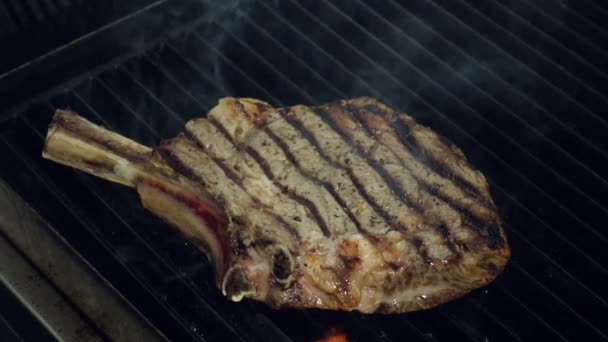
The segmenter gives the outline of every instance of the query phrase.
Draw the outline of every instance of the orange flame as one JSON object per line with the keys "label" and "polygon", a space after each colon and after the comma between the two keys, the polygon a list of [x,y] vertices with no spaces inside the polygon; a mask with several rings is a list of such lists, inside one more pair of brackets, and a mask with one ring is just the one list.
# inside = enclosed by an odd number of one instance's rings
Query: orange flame
{"label": "orange flame", "polygon": [[327,336],[323,338],[316,340],[312,342],[348,342],[348,340],[346,334],[338,331],[337,329],[333,328],[331,328]]}

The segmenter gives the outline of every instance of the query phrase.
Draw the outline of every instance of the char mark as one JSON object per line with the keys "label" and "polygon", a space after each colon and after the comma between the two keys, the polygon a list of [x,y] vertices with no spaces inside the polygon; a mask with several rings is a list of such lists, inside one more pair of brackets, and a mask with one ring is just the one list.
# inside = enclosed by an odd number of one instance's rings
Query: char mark
{"label": "char mark", "polygon": [[487,200],[487,199],[477,188],[461,177],[455,174],[450,168],[445,165],[432,153],[427,152],[424,147],[420,145],[417,139],[411,134],[409,126],[401,120],[394,120],[392,124],[398,137],[405,146],[411,151],[413,156],[418,159],[436,173],[442,177],[451,180],[454,184],[488,208],[492,208],[495,206]]}
{"label": "char mark", "polygon": [[[474,215],[468,207],[461,206],[455,203],[450,199],[442,194],[435,188],[420,182],[420,185],[424,191],[446,203],[460,214],[463,222],[463,226],[467,226],[470,227],[481,236],[486,239],[489,247],[494,249],[503,247],[504,242],[500,234],[500,228],[498,222],[495,220],[483,220]],[[437,227],[443,229],[449,229],[443,225]]]}
{"label": "char mark", "polygon": [[[317,185],[325,188],[336,201],[344,210],[346,214],[353,223],[359,232],[365,232],[365,231],[361,224],[350,210],[347,210],[347,204],[339,195],[335,190],[331,184],[324,182],[313,177],[306,176],[310,179]],[[305,175],[300,166],[297,160],[290,150],[288,145],[283,141],[273,132],[270,129],[266,128],[265,131],[269,136],[282,150],[287,157],[287,158],[296,168],[301,174]],[[278,110],[285,112],[282,108]]]}
{"label": "char mark", "polygon": [[[379,174],[390,189],[405,203],[409,206],[415,209],[417,213],[423,217],[427,216],[420,204],[416,201],[412,201],[398,182],[375,160],[371,158],[371,153],[364,151],[360,145],[353,142],[350,136],[342,131],[334,120],[334,117],[321,108],[315,108],[314,112],[326,122],[332,129],[340,134],[354,149],[361,158],[365,159],[372,168]],[[439,225],[430,225],[443,236],[447,246],[454,255],[460,255],[452,240],[450,232],[445,226]],[[358,122],[356,114],[357,109],[353,106],[349,104],[345,105],[341,103],[336,103],[331,106],[337,106],[346,110],[347,113],[351,113],[354,120]],[[363,185],[356,185],[363,190],[362,193],[368,202],[373,203],[373,201],[365,191]],[[364,128],[368,135],[373,136],[366,125],[359,125]],[[352,174],[352,180],[357,178]],[[381,209],[380,213],[384,213]]]}
{"label": "char mark", "polygon": [[[451,181],[458,187],[474,198],[481,205],[492,210],[496,210],[495,205],[485,197],[479,193],[477,189],[461,178],[455,175],[447,168],[439,163],[433,155],[425,152],[410,132],[410,127],[405,123],[400,120],[396,120],[396,115],[382,110],[375,104],[363,105],[363,109],[378,115],[393,123],[392,127],[396,136],[406,148],[410,150],[412,155],[426,165],[434,172],[440,176]],[[502,248],[505,242],[500,233],[500,225],[497,219],[477,217],[472,211],[470,207],[457,204],[454,200],[443,195],[437,188],[425,183],[423,180],[419,185],[427,192],[443,201],[459,212],[464,221],[477,232],[486,239],[490,248]],[[412,175],[421,181],[421,176],[413,172]],[[360,113],[355,110],[356,117],[359,118]]]}
{"label": "char mark", "polygon": [[[425,164],[432,168],[434,171],[443,177],[451,180],[459,187],[474,197],[488,207],[492,207],[492,203],[488,203],[487,199],[483,196],[475,186],[456,174],[438,160],[436,156],[431,153],[427,153],[411,133],[409,125],[398,119],[397,115],[392,110],[388,111],[382,109],[375,104],[368,104],[362,107],[368,111],[384,118],[392,124],[395,131],[402,142],[406,146],[412,151],[412,154]],[[438,134],[440,141],[446,146],[451,146],[453,143],[446,138]],[[391,108],[385,104],[387,108]]]}
{"label": "char mark", "polygon": [[500,221],[497,220],[493,221],[487,221],[481,220],[467,212],[462,212],[461,215],[462,215],[463,223],[471,227],[477,231],[481,236],[485,238],[488,245],[491,249],[498,249],[503,248],[505,244],[505,240],[500,233]]}
{"label": "char mark", "polygon": [[[399,137],[404,145],[411,150],[413,155],[431,168],[436,173],[443,177],[451,180],[459,187],[467,193],[475,198],[481,204],[496,211],[495,205],[486,199],[477,189],[461,178],[456,176],[447,168],[442,165],[437,160],[434,155],[427,153],[409,133],[409,127],[404,123],[399,120],[393,123]],[[435,188],[424,185],[428,192],[441,199],[460,212],[464,220],[479,233],[486,238],[489,246],[494,249],[503,247],[505,242],[500,233],[499,223],[495,220],[485,220],[477,217],[471,212],[469,208],[459,206],[452,201],[439,193]]]}
{"label": "char mark", "polygon": [[198,175],[190,168],[185,165],[174,153],[171,149],[165,147],[165,143],[161,143],[161,146],[154,151],[174,170],[181,175],[196,183],[200,183],[205,184],[203,179]]}
{"label": "char mark", "polygon": [[428,254],[428,252],[426,249],[422,240],[418,238],[413,238],[411,241],[412,243],[416,248],[425,263],[430,264],[433,262],[433,261]]}
{"label": "char mark", "polygon": [[[236,184],[246,193],[247,193],[244,188],[240,177],[225,165],[207,153],[203,144],[190,132],[186,128],[183,133],[183,135],[187,140],[210,158],[222,171],[230,180]],[[184,171],[186,175],[190,175],[188,178],[196,180],[199,182],[204,182],[200,177],[196,176],[195,172],[182,163],[177,158],[173,157],[172,160],[167,160],[173,168],[173,163],[177,163],[175,165],[180,173]],[[276,220],[293,236],[300,242],[300,236],[296,229],[282,217],[272,212],[266,212]],[[265,207],[258,199],[252,196],[249,196],[255,205],[261,207]],[[221,200],[222,203],[225,203],[225,200]],[[191,178],[193,176],[196,178]]]}
{"label": "char mark", "polygon": [[[323,234],[327,237],[331,237],[331,232],[327,224],[321,215],[320,211],[313,202],[306,198],[298,195],[293,191],[291,191],[285,186],[276,181],[276,178],[267,162],[260,153],[251,147],[247,147],[246,150],[249,155],[256,161],[269,179],[284,193],[288,194],[299,203],[308,209],[317,222]],[[295,221],[301,220],[299,217]]]}
{"label": "char mark", "polygon": [[[214,158],[210,154],[206,152],[205,146],[200,142],[198,140],[188,129],[184,129],[183,135],[189,143],[195,146],[199,150],[206,154],[224,173],[230,180],[242,188],[242,183],[240,177],[238,175],[228,168],[222,163],[218,161]],[[189,171],[192,173],[195,171]]]}
{"label": "char mark", "polygon": [[[379,217],[381,217],[386,224],[393,229],[404,232],[408,232],[408,228],[395,222],[396,217],[392,217],[385,212],[382,208],[369,194],[363,185],[362,181],[355,176],[351,168],[346,168],[332,160],[324,153],[317,140],[299,120],[283,110],[281,113],[285,119],[297,129],[312,145],[323,159],[332,166],[346,171],[357,190]],[[427,252],[420,248],[422,244],[416,244],[411,237],[407,237],[408,240],[412,245],[416,247],[416,251],[425,262],[429,263],[430,258]]]}
{"label": "char mark", "polygon": [[298,161],[293,154],[286,143],[285,143],[271,130],[267,127],[266,128],[265,126],[264,131],[282,150],[286,156],[287,160],[291,162],[299,171],[301,170],[301,166],[300,166]]}

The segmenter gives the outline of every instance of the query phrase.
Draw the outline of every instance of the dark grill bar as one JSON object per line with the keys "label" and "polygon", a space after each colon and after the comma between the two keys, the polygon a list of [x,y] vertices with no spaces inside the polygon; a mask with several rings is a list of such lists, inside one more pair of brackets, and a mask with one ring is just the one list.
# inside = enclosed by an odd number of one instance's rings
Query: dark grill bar
{"label": "dark grill bar", "polygon": [[[17,106],[0,110],[0,149],[5,167],[0,169],[0,176],[141,313],[170,339],[184,341],[310,341],[323,336],[332,328],[345,332],[352,341],[451,341],[456,340],[523,341],[537,339],[572,341],[608,340],[608,273],[605,254],[608,238],[603,223],[608,221],[608,157],[606,108],[608,104],[608,50],[602,45],[608,35],[608,10],[602,2],[536,2],[524,0],[474,2],[469,0],[387,1],[382,6],[360,0],[349,2],[318,1],[312,4],[289,0],[281,1],[238,2],[239,10],[219,12],[212,20],[191,21],[137,54],[110,62],[42,96],[31,94]],[[453,141],[488,178],[514,254],[504,273],[494,283],[465,297],[428,311],[386,316],[311,310],[273,310],[255,302],[229,303],[214,286],[213,271],[203,254],[173,230],[144,210],[133,191],[44,160],[39,155],[53,109],[70,107],[90,119],[150,147],[177,133],[189,119],[202,116],[223,96],[255,97],[280,107],[298,103],[312,105],[360,95],[374,96],[409,114]],[[44,17],[61,15],[68,2],[6,2],[2,3],[15,19],[15,32]],[[203,4],[200,16],[210,15],[213,1],[191,1]],[[141,25],[155,25],[142,19]]]}

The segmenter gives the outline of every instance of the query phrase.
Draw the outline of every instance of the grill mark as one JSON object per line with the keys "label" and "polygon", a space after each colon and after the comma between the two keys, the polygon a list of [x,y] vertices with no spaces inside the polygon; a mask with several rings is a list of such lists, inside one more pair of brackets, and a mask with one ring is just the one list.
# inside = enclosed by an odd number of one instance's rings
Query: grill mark
{"label": "grill mark", "polygon": [[[469,209],[465,207],[460,212],[463,217],[463,221],[469,223],[471,227],[475,228],[475,231],[485,237],[490,247],[496,248],[500,248],[505,244],[500,236],[499,229],[496,224],[475,215]],[[473,190],[469,183],[464,182],[450,173],[440,164],[436,162],[434,158],[427,158],[425,159],[417,158],[427,165],[435,172],[444,178],[451,179],[456,185],[473,197],[483,205],[493,211],[496,210],[495,205],[487,200],[484,196]],[[411,136],[407,135],[401,136],[401,134],[397,134],[403,144],[409,148],[414,156],[428,156]],[[428,187],[436,196],[443,199],[448,203],[457,208],[461,207],[456,204],[451,200],[439,194],[437,190],[431,187]],[[404,125],[401,121],[393,122],[397,131]]]}
{"label": "grill mark", "polygon": [[267,161],[254,149],[251,146],[246,148],[247,153],[253,157],[260,166],[268,178],[284,192],[282,193],[289,193],[296,201],[304,206],[309,209],[316,221],[325,237],[331,237],[331,232],[327,224],[322,217],[320,212],[313,202],[306,198],[298,195],[294,191],[289,191],[287,187],[277,182],[275,176],[270,168]]}
{"label": "grill mark", "polygon": [[[402,143],[409,148],[413,156],[443,178],[451,180],[456,186],[488,208],[493,208],[494,206],[485,195],[480,192],[479,189],[461,177],[455,174],[452,170],[441,163],[434,154],[426,150],[410,132],[410,127],[400,119],[392,122],[395,131],[399,132],[398,136]],[[401,132],[409,132],[403,135],[402,136]]]}
{"label": "grill mark", "polygon": [[[246,110],[244,105],[237,99],[239,98],[235,98],[234,104],[238,107],[240,113],[245,115],[250,121],[255,123],[256,121],[254,116]],[[256,104],[256,106],[259,110],[261,108]]]}
{"label": "grill mark", "polygon": [[[273,132],[267,127],[265,127],[264,132],[268,134],[271,139],[281,148],[289,161],[300,171],[301,167],[298,161],[292,153],[291,151],[285,143]],[[321,182],[315,179],[313,179],[314,182],[320,184]],[[281,110],[283,109],[279,109],[279,111]]]}
{"label": "grill mark", "polygon": [[[434,188],[427,185],[421,182],[420,184],[424,191],[425,191],[431,195],[440,199],[453,209],[458,212],[462,220],[461,228],[467,228],[467,227],[486,239],[490,248],[497,248],[502,247],[502,244],[496,241],[496,238],[501,239],[498,226],[496,223],[489,221],[485,221],[479,218],[472,213],[469,208],[458,205],[450,199],[439,192]],[[488,230],[490,229],[494,230],[491,232]]]}
{"label": "grill mark", "polygon": [[[153,151],[160,156],[162,160],[166,162],[171,168],[175,170],[178,174],[183,175],[190,180],[198,183],[205,184],[204,180],[192,170],[184,165],[179,158],[175,156],[173,152],[164,148],[166,143],[162,142],[160,146]],[[225,203],[223,198],[218,200],[223,207]]]}
{"label": "grill mark", "polygon": [[260,115],[255,115],[257,114],[264,113],[271,109],[269,105],[265,104],[255,101],[254,104],[258,111],[252,113],[246,110],[245,105],[236,97],[234,103],[238,108],[240,113],[245,115],[254,125],[254,126],[258,128],[263,125],[267,117]]}
{"label": "grill mark", "polygon": [[[321,108],[314,108],[313,111],[327,123],[335,131],[339,133],[356,152],[358,156],[367,161],[370,166],[379,174],[391,190],[404,202],[411,207],[413,207],[417,213],[424,217],[427,216],[418,202],[410,200],[409,196],[404,194],[405,191],[399,183],[375,160],[371,159],[372,152],[365,152],[360,145],[354,142],[348,134],[343,133],[342,129],[340,129],[335,121],[334,117],[325,110]],[[454,255],[459,256],[460,254],[452,241],[450,232],[443,224],[439,225],[430,225],[444,237],[445,243]],[[342,108],[351,113],[355,113],[356,109],[352,105],[348,104],[345,106],[338,102],[328,106],[339,106],[338,110]],[[369,133],[371,133],[366,125],[359,125]]]}
{"label": "grill mark", "polygon": [[449,179],[454,182],[456,186],[460,188],[467,193],[483,204],[490,207],[486,197],[475,187],[468,182],[452,172],[451,170],[440,163],[434,154],[427,152],[413,136],[410,131],[410,127],[400,119],[399,119],[392,122],[394,128],[402,143],[412,151],[412,155],[430,168],[435,172],[444,178]]}
{"label": "grill mark", "polygon": [[[226,176],[240,188],[246,194],[247,194],[238,175],[223,164],[208,154],[205,147],[185,128],[182,134],[190,144],[194,144],[197,148],[205,153],[222,171]],[[203,179],[181,162],[178,158],[174,156],[172,152],[163,149],[162,151],[168,152],[170,155],[168,162],[180,172],[185,171],[187,175],[190,175],[189,179],[204,183]],[[264,212],[280,223],[291,235],[295,237],[297,241],[302,241],[296,229],[287,222],[283,217],[271,212],[266,211]],[[253,196],[249,196],[253,203],[259,207],[267,207]],[[225,200],[222,196],[217,196],[222,199],[225,208]]]}
{"label": "grill mark", "polygon": [[[264,130],[269,136],[281,149],[287,157],[287,158],[303,176],[315,183],[317,185],[327,190],[330,194],[343,209],[348,207],[346,203],[339,195],[335,190],[332,185],[328,183],[307,175],[303,172],[301,167],[299,163],[295,157],[290,150],[287,144],[282,141],[276,134],[266,127],[265,126]],[[344,209],[344,211],[360,233],[366,233],[360,222],[358,220],[354,215],[351,210]],[[279,111],[285,110],[281,108]]]}
{"label": "grill mark", "polygon": [[498,221],[492,222],[487,222],[480,220],[467,212],[462,214],[463,223],[466,223],[466,225],[474,228],[481,236],[485,238],[488,245],[491,249],[498,249],[504,247],[505,241],[500,233],[500,224]]}
{"label": "grill mark", "polygon": [[[486,233],[480,226],[471,222],[484,222],[476,217],[470,212],[469,208],[461,206],[457,204],[447,197],[440,193],[437,189],[433,188],[422,182],[419,182],[420,185],[423,191],[427,192],[428,194],[441,200],[445,203],[451,208],[455,210],[460,216],[463,222],[463,224],[461,224],[461,228],[469,228],[482,236],[486,237]],[[449,230],[449,228],[445,227],[445,224],[442,224],[443,227]],[[465,223],[471,223],[471,224],[464,224]]]}
{"label": "grill mark", "polygon": [[[431,196],[439,199],[445,203],[462,217],[462,213],[461,210],[466,210],[469,215],[473,215],[470,212],[470,208],[458,205],[454,202],[442,194],[436,189],[427,185],[424,181],[421,180],[422,177],[407,167],[406,168],[413,179],[418,181],[417,183],[421,190]],[[381,167],[375,161],[371,159],[372,153],[368,153],[367,159],[373,167],[377,167],[377,171],[384,177],[388,184],[390,184],[394,187],[401,188],[401,186]],[[360,115],[359,108],[349,103],[347,106],[349,112],[353,113],[353,119],[367,132],[371,139],[374,135],[370,128],[361,122],[359,115]],[[450,229],[443,223],[435,226],[435,228],[450,242],[451,248],[455,248],[453,244],[450,240],[451,236]],[[414,201],[409,200],[408,196],[401,196],[402,199],[406,201],[411,205],[417,208],[422,215],[425,215],[423,210],[420,205]],[[364,153],[358,145],[357,150],[360,154]],[[398,163],[405,166],[403,162],[397,158]],[[346,139],[350,139],[347,135]],[[467,227],[463,225],[462,228]]]}
{"label": "grill mark", "polygon": [[423,241],[416,237],[412,239],[411,240],[412,244],[415,246],[423,260],[426,264],[432,264],[433,260],[429,257],[428,252],[423,248]]}
{"label": "grill mark", "polygon": [[[444,178],[452,180],[457,186],[491,209],[492,207],[487,198],[481,193],[477,187],[453,172],[450,168],[443,165],[438,161],[435,155],[426,151],[419,143],[412,134],[410,130],[410,126],[397,117],[394,113],[388,113],[374,104],[368,104],[362,107],[368,111],[378,115],[383,118],[387,118],[392,125],[402,143],[412,151],[412,155],[424,164],[428,165],[431,169]],[[439,138],[445,143],[447,139],[438,134]]]}
{"label": "grill mark", "polygon": [[332,166],[346,171],[357,190],[369,205],[373,208],[377,215],[381,217],[386,224],[393,229],[403,232],[407,240],[415,247],[416,251],[426,264],[430,264],[427,251],[422,248],[422,243],[416,244],[413,238],[408,234],[409,230],[405,225],[395,223],[396,217],[392,217],[381,208],[371,197],[359,179],[353,174],[351,169],[338,164],[331,160],[322,150],[317,140],[299,120],[284,110],[278,112],[284,117],[286,121],[293,125],[302,135],[316,150],[323,159]]}
{"label": "grill mark", "polygon": [[[256,108],[257,108],[258,112],[264,112],[273,109],[271,106],[265,103],[257,102],[256,100],[255,104]],[[245,108],[244,107],[238,100],[236,101],[241,109]]]}
{"label": "grill mark", "polygon": [[[304,197],[297,194],[293,191],[289,191],[287,187],[276,180],[276,177],[272,171],[270,166],[265,158],[256,150],[249,146],[244,149],[258,164],[268,178],[284,193],[290,195],[290,197],[308,209],[315,219],[320,229],[324,236],[329,237],[332,235],[329,227],[321,215],[320,211],[312,201]],[[207,119],[235,148],[239,148],[234,140],[224,126],[217,120],[214,118],[210,117]],[[239,108],[242,111],[247,115],[245,108],[238,100],[236,102]],[[267,110],[267,106],[261,106],[262,109]],[[260,110],[260,104],[256,103],[256,105]],[[197,140],[193,135],[192,139]]]}
{"label": "grill mark", "polygon": [[[198,184],[207,184],[202,177],[198,175],[189,168],[183,164],[183,163],[171,150],[164,149],[161,144],[161,148],[155,149],[154,153],[156,153],[173,169],[190,180]],[[219,207],[226,208],[227,204],[226,200],[223,195],[218,194],[210,196],[217,204]]]}
{"label": "grill mark", "polygon": [[[473,212],[469,206],[460,205],[449,198],[433,187],[426,184],[420,175],[410,170],[411,175],[420,181],[419,183],[423,190],[431,195],[440,199],[446,203],[460,214],[464,224],[461,226],[471,228],[485,238],[490,248],[501,248],[505,244],[500,233],[500,225],[494,220],[485,220],[479,217]],[[495,206],[484,197],[470,189],[469,183],[463,184],[460,180],[453,178],[448,174],[439,171],[446,170],[430,158],[427,163],[416,156],[422,155],[421,147],[415,142],[409,140],[414,140],[409,133],[409,127],[400,120],[393,122],[393,135],[397,137],[405,147],[409,149],[413,157],[418,159],[439,175],[444,178],[454,181],[455,185],[474,197],[478,201],[492,211],[496,210]],[[364,109],[379,115],[383,118],[390,118],[386,113],[382,114],[382,111],[375,105],[368,104],[363,107]],[[360,116],[359,108],[353,111],[355,117],[359,122]],[[368,126],[362,124],[363,127],[371,134]],[[374,107],[375,111],[369,108]]]}
{"label": "grill mark", "polygon": [[[287,160],[291,162],[297,172],[304,177],[311,181],[318,186],[324,188],[334,199],[346,214],[351,221],[355,226],[358,232],[364,234],[368,234],[359,221],[348,207],[345,201],[340,196],[330,183],[319,180],[306,174],[297,160],[290,150],[288,145],[266,126],[260,128],[269,136],[271,140],[279,146],[287,158]],[[246,117],[251,118],[255,116],[248,112],[245,106],[237,99],[235,102],[238,107],[240,112]],[[232,142],[230,135],[219,122],[217,122],[221,128],[221,132]],[[320,220],[325,223],[315,205],[311,202],[313,207],[318,215]],[[284,117],[285,109],[283,108],[276,109],[282,117]],[[258,110],[262,109],[267,110],[269,109],[265,106],[261,107],[256,104]],[[331,231],[326,224],[327,231],[331,234]],[[216,120],[210,117],[214,122]],[[255,123],[259,125],[261,123]]]}

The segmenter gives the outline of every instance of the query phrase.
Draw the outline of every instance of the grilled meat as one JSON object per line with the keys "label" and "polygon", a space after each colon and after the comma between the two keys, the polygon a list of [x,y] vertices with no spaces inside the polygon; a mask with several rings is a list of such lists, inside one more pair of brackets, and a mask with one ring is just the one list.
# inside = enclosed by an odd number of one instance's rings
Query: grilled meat
{"label": "grilled meat", "polygon": [[260,100],[225,98],[203,118],[190,121],[179,135],[151,149],[91,123],[73,112],[58,110],[50,127],[43,153],[45,157],[107,179],[136,188],[145,207],[177,228],[200,246],[213,262],[218,288],[234,302],[247,297],[278,307],[318,308],[388,313],[426,309],[460,296],[493,280],[503,269],[511,253],[484,176],[468,164],[462,151],[426,127],[372,98],[344,100],[316,107],[298,106],[276,109]]}

